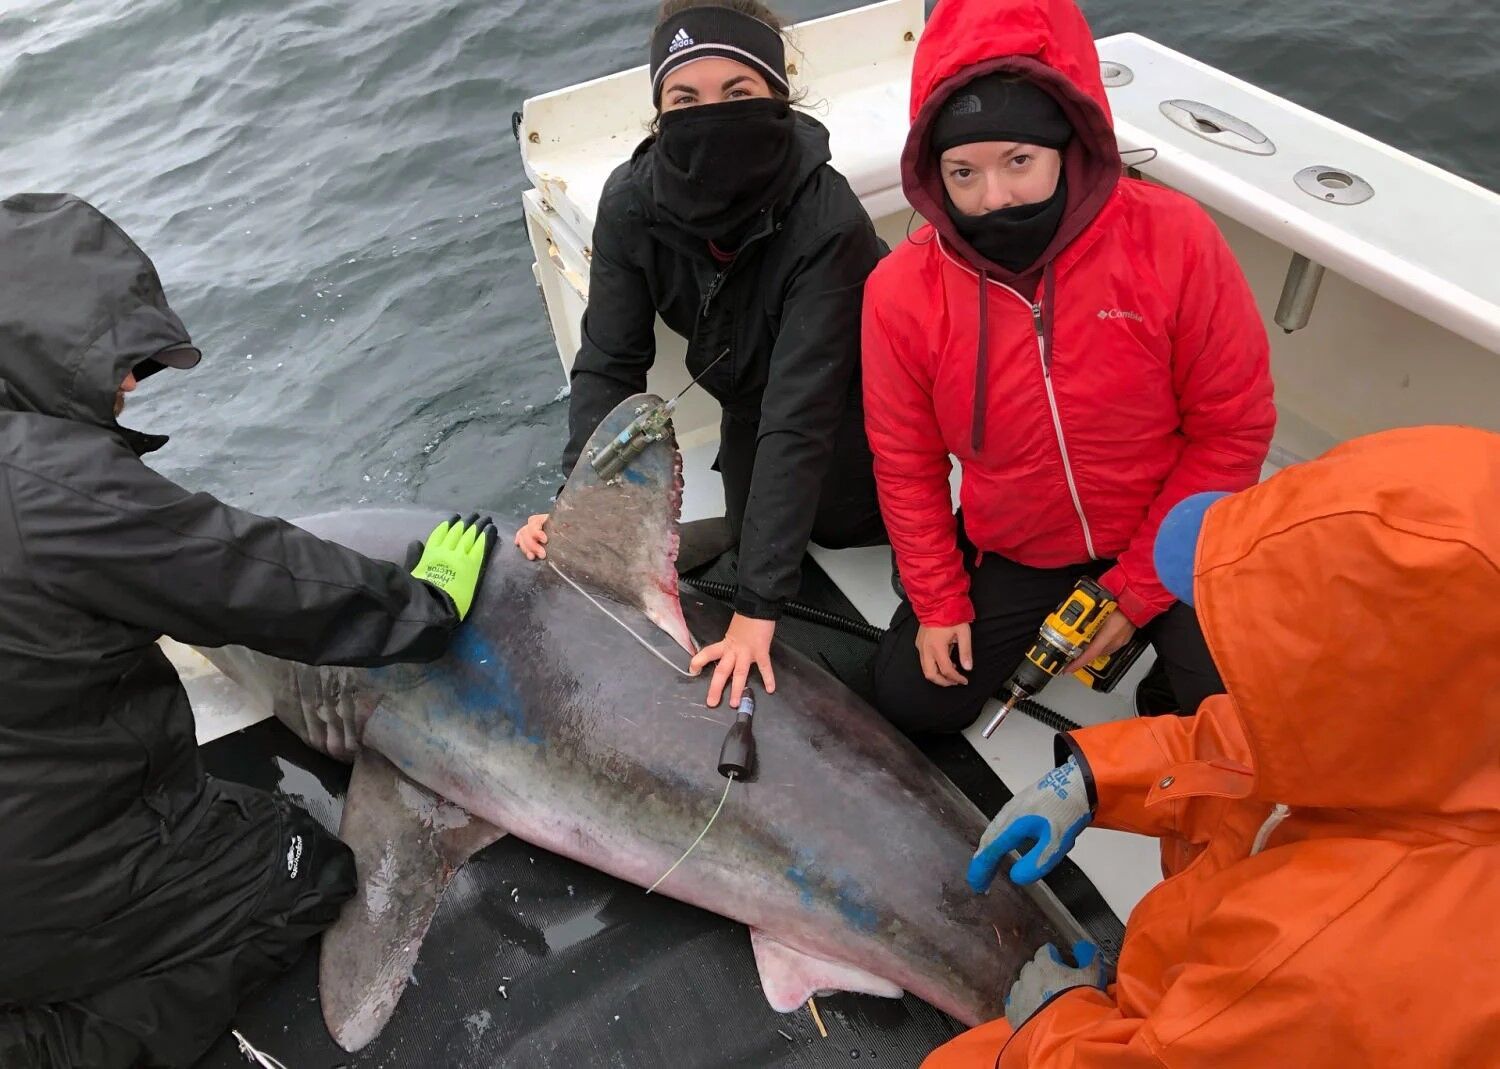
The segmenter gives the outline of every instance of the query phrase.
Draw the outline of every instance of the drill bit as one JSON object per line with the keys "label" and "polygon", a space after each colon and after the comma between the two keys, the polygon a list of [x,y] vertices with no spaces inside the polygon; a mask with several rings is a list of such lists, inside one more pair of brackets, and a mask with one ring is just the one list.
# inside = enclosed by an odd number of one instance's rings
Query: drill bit
{"label": "drill bit", "polygon": [[993,735],[1000,725],[1018,703],[1022,696],[1019,692],[1013,691],[1010,697],[1006,699],[1001,708],[982,731],[982,736],[987,739]]}

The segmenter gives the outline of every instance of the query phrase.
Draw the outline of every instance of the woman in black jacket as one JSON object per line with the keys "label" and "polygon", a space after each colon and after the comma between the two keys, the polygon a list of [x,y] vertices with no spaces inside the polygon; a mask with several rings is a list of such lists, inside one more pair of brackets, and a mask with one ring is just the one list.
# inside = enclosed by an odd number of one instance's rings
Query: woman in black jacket
{"label": "woman in black jacket", "polygon": [[[885,543],[864,427],[858,366],[862,285],[885,249],[847,180],[831,167],[827,129],[791,107],[781,22],[757,0],[667,0],[653,35],[650,73],[658,116],[655,132],[610,176],[601,196],[593,237],[589,300],[571,380],[569,470],[601,419],[623,399],[644,390],[654,357],[655,316],[688,339],[687,369],[723,407],[719,459],[729,523],[740,544],[735,616],[722,641],[705,647],[693,660],[693,670],[718,660],[707,700],[714,706],[732,678],[731,703],[737,704],[751,666],[758,666],[768,692],[775,689],[769,650],[782,603],[795,594],[807,543],[834,548]],[[516,543],[531,560],[545,556],[542,514],[517,531]]]}

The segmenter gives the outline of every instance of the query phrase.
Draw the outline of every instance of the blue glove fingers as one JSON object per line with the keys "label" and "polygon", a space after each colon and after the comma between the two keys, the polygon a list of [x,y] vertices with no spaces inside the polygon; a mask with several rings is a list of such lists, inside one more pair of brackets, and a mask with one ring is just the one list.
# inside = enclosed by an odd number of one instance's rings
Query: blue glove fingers
{"label": "blue glove fingers", "polygon": [[1085,969],[1092,966],[1097,956],[1097,949],[1096,945],[1086,940],[1080,940],[1073,945],[1073,955],[1078,968]]}
{"label": "blue glove fingers", "polygon": [[[1030,839],[1038,839],[1043,842],[1050,838],[1050,826],[1044,818],[1034,814],[1028,814],[1017,818],[1004,827],[996,838],[977,853],[971,861],[968,870],[968,881],[971,888],[977,892],[984,892],[989,888],[1004,856],[1012,850],[1017,849]],[[1015,872],[1012,868],[1012,879]]]}
{"label": "blue glove fingers", "polygon": [[990,888],[1005,852],[992,844],[977,853],[970,861],[967,871],[967,881],[971,889],[977,893],[984,893]]}
{"label": "blue glove fingers", "polygon": [[1064,967],[1085,970],[1092,966],[1097,955],[1097,946],[1088,940],[1081,940],[1073,944],[1072,951],[1073,961],[1069,962],[1064,959],[1060,950],[1055,944],[1047,944],[1046,948],[1053,962]]}
{"label": "blue glove fingers", "polygon": [[1091,818],[1086,814],[1064,831],[1056,843],[1051,842],[1051,824],[1038,815],[1021,819],[1033,821],[1043,829],[1043,834],[1037,837],[1037,842],[1011,869],[1010,875],[1013,882],[1019,884],[1031,883],[1050,873],[1075,844],[1078,836],[1089,823]]}

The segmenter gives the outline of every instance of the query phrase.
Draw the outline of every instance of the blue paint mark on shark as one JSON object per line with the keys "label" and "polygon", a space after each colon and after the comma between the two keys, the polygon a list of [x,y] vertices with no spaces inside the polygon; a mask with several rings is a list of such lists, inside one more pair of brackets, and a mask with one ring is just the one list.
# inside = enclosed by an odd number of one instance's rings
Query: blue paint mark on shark
{"label": "blue paint mark on shark", "polygon": [[874,932],[878,926],[879,917],[872,898],[851,875],[844,871],[820,872],[816,866],[816,859],[809,851],[799,851],[796,862],[786,870],[786,877],[798,890],[800,902],[804,907],[811,908],[820,893],[824,896],[832,895],[832,903],[846,922],[854,929],[864,932]]}
{"label": "blue paint mark on shark", "polygon": [[878,925],[878,914],[867,896],[851,880],[846,880],[840,887],[837,898],[837,904],[841,915],[856,930],[868,933],[874,932]]}
{"label": "blue paint mark on shark", "polygon": [[476,720],[488,729],[507,730],[516,737],[534,745],[544,745],[545,739],[540,723],[534,722],[528,711],[527,705],[504,657],[478,628],[464,628],[458,632],[438,670],[442,682],[454,697],[458,712]]}
{"label": "blue paint mark on shark", "polygon": [[[799,896],[802,906],[811,908],[814,901],[812,882],[807,872],[801,864],[790,866],[786,871],[786,877],[799,889]],[[802,855],[798,855],[800,861]]]}
{"label": "blue paint mark on shark", "polygon": [[631,467],[627,466],[622,473],[624,479],[634,485],[641,486],[647,484],[649,480],[645,475]]}

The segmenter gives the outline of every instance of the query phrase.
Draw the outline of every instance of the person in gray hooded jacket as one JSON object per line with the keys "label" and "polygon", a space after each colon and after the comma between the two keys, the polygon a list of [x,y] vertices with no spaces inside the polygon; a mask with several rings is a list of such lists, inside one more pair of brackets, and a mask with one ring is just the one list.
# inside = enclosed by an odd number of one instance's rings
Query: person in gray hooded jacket
{"label": "person in gray hooded jacket", "polygon": [[156,641],[163,634],[201,647],[237,644],[310,664],[372,665],[441,656],[479,579],[488,532],[467,588],[441,587],[313,536],[283,521],[252,515],[173,484],[139,459],[167,439],[122,428],[117,419],[137,381],[165,368],[191,369],[201,356],[167,302],[153,264],[120,228],[89,204],[72,196],[26,194],[0,202],[0,769],[0,1066],[188,1066],[223,1032],[245,990],[293,962],[354,889],[353,861],[346,848],[283,798],[204,776],[186,693]]}

